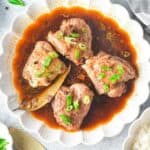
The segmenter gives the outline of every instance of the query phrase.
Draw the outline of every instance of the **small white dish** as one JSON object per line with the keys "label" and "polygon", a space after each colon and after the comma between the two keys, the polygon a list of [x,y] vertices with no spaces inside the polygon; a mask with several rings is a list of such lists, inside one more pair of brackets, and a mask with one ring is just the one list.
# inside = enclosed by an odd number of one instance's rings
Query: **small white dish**
{"label": "small white dish", "polygon": [[8,143],[7,148],[6,146],[7,150],[13,150],[12,145],[13,145],[13,141],[11,136],[8,130],[8,129],[4,124],[0,123],[0,138],[5,139]]}
{"label": "small white dish", "polygon": [[133,144],[135,141],[135,137],[137,136],[138,132],[141,128],[142,127],[146,124],[150,124],[150,107],[146,109],[142,114],[139,119],[135,120],[131,125],[128,132],[128,135],[123,145],[123,150],[130,150],[133,148],[131,148]]}
{"label": "small white dish", "polygon": [[[97,143],[105,137],[112,137],[120,133],[126,124],[134,120],[138,116],[139,112],[140,105],[144,103],[147,99],[149,94],[149,87],[148,85],[150,80],[149,76],[150,72],[150,65],[149,61],[150,57],[150,47],[148,43],[143,36],[143,30],[140,24],[130,18],[128,13],[126,9],[120,5],[116,4],[112,4],[109,0],[64,0],[38,0],[33,3],[28,7],[24,13],[20,15],[14,20],[10,29],[4,37],[1,44],[3,52],[0,58],[0,71],[2,75],[0,82],[0,88],[5,94],[7,98],[7,105],[9,110],[18,118],[24,129],[30,132],[34,132],[38,134],[44,141],[49,142],[58,141],[65,145],[70,147],[77,145],[81,143],[88,145],[92,145]],[[139,78],[136,80],[134,92],[128,101],[124,109],[119,113],[109,122],[90,131],[80,131],[71,133],[66,131],[58,130],[48,127],[42,122],[32,117],[28,112],[22,110],[12,111],[18,108],[17,97],[16,92],[12,84],[11,69],[11,59],[13,55],[15,48],[17,42],[22,35],[25,28],[31,23],[40,15],[48,12],[57,7],[62,6],[70,7],[77,5],[91,9],[96,9],[100,11],[105,15],[114,19],[119,25],[123,29],[130,35],[131,41],[137,52],[137,63],[139,71]]]}

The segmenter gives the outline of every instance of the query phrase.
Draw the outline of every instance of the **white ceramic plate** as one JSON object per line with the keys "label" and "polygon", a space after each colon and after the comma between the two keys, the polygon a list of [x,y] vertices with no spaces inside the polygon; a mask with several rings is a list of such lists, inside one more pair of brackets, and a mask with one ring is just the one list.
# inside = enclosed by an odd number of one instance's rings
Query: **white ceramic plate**
{"label": "white ceramic plate", "polygon": [[149,124],[150,122],[150,107],[146,109],[142,114],[140,118],[133,122],[129,129],[128,134],[128,136],[125,141],[123,146],[123,150],[130,150],[132,145],[134,142],[135,138],[137,135],[139,129],[145,124]]}
{"label": "white ceramic plate", "polygon": [[[96,144],[100,141],[105,137],[112,137],[120,133],[120,132],[126,124],[134,120],[137,116],[139,112],[140,105],[145,102],[148,96],[149,92],[148,84],[150,80],[149,76],[150,72],[150,65],[149,61],[150,55],[150,47],[147,41],[143,37],[143,31],[139,23],[131,19],[126,9],[120,5],[116,4],[112,4],[109,0],[56,0],[38,0],[31,4],[24,13],[18,16],[13,22],[10,30],[4,37],[1,44],[3,51],[0,57],[1,64],[0,69],[2,73],[2,77],[0,81],[1,88],[5,93],[7,97],[7,103],[9,110],[13,112],[18,118],[24,128],[29,131],[37,133],[44,141],[48,142],[59,141],[67,146],[74,146],[81,143],[88,145]],[[112,121],[91,131],[82,131],[71,133],[63,131],[50,128],[38,120],[34,119],[28,112],[22,110],[14,111],[13,110],[18,107],[17,100],[17,96],[12,84],[11,71],[11,59],[14,52],[15,48],[17,42],[21,36],[25,28],[31,23],[40,15],[49,11],[57,7],[62,5],[67,7],[77,5],[88,8],[92,9],[96,9],[100,11],[104,14],[116,20],[122,29],[126,30],[126,31],[130,36],[132,43],[136,50],[138,58],[137,63],[139,71],[139,77],[136,81],[135,89],[126,106],[121,112],[112,119]]]}
{"label": "white ceramic plate", "polygon": [[12,150],[12,144],[13,142],[10,134],[9,133],[8,129],[7,128],[4,124],[0,123],[0,138],[1,138],[5,139],[8,143],[7,148],[7,150]]}

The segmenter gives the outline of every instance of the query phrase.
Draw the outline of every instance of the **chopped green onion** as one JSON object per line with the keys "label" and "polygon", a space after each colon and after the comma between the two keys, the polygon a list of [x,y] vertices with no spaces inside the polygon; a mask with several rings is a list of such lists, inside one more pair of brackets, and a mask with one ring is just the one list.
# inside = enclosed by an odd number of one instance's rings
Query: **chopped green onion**
{"label": "chopped green onion", "polygon": [[117,65],[117,69],[119,74],[122,75],[124,72],[124,67],[123,69],[122,65]]}
{"label": "chopped green onion", "polygon": [[87,49],[86,45],[82,43],[79,43],[78,47],[79,45],[79,47],[82,51],[86,51]]}
{"label": "chopped green onion", "polygon": [[77,49],[75,49],[74,55],[75,59],[79,59],[80,57],[80,51]]}
{"label": "chopped green onion", "polygon": [[43,77],[42,76],[45,72],[45,68],[42,68],[42,70],[36,72],[35,76],[39,78],[39,77]]}
{"label": "chopped green onion", "polygon": [[76,39],[76,38],[65,36],[65,41],[72,44],[76,44],[77,43],[73,41]]}
{"label": "chopped green onion", "polygon": [[100,73],[98,76],[99,81],[100,80],[104,78],[105,78],[105,74],[104,73]]}
{"label": "chopped green onion", "polygon": [[52,60],[51,56],[48,56],[44,61],[43,66],[47,68],[48,66],[49,68],[49,66],[52,61]]}
{"label": "chopped green onion", "polygon": [[108,84],[104,84],[103,87],[105,93],[108,93],[109,89],[109,85]]}
{"label": "chopped green onion", "polygon": [[55,52],[51,52],[47,55],[49,55],[44,61],[43,66],[47,68],[48,66],[49,68],[50,63],[51,65],[52,60],[58,57],[58,54]]}
{"label": "chopped green onion", "polygon": [[104,65],[102,67],[101,65],[101,70],[104,71],[110,71],[112,69],[108,66]]}
{"label": "chopped green onion", "polygon": [[120,74],[114,74],[110,77],[110,81],[114,84],[119,80],[120,80],[121,77]]}
{"label": "chopped green onion", "polygon": [[9,3],[16,5],[25,6],[25,4],[23,0],[8,0]]}
{"label": "chopped green onion", "polygon": [[85,33],[87,33],[87,29],[86,28],[82,28],[82,32]]}
{"label": "chopped green onion", "polygon": [[73,102],[73,106],[76,111],[79,109],[79,104],[78,100],[77,100]]}
{"label": "chopped green onion", "polygon": [[54,52],[50,52],[49,55],[51,58],[52,59],[58,58],[59,55],[55,52],[53,51]]}
{"label": "chopped green onion", "polygon": [[73,110],[73,105],[69,105],[68,107],[67,105],[66,111],[69,112]]}
{"label": "chopped green onion", "polygon": [[83,100],[83,103],[87,105],[90,103],[90,97],[87,95],[86,95]]}
{"label": "chopped green onion", "polygon": [[63,39],[64,33],[60,31],[56,33],[56,36],[58,40],[59,40]]}
{"label": "chopped green onion", "polygon": [[70,34],[70,37],[77,38],[81,37],[80,36],[80,35],[81,34],[77,33],[74,32]]}
{"label": "chopped green onion", "polygon": [[67,105],[68,106],[72,105],[73,99],[72,95],[68,94],[66,97],[66,101]]}
{"label": "chopped green onion", "polygon": [[72,121],[71,120],[70,116],[64,115],[66,114],[62,114],[61,113],[60,118],[63,122],[64,123],[67,125],[70,125]]}

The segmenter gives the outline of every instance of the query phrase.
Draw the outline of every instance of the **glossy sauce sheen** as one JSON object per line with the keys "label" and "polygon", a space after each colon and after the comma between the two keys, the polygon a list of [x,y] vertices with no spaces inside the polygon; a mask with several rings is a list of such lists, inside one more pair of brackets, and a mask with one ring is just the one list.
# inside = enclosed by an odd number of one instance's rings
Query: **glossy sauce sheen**
{"label": "glossy sauce sheen", "polygon": [[[41,16],[32,24],[26,29],[22,37],[18,43],[16,48],[16,52],[13,61],[13,76],[14,84],[19,94],[20,102],[23,100],[28,100],[34,97],[35,95],[43,90],[43,88],[35,89],[31,88],[27,82],[23,79],[22,74],[23,68],[27,60],[33,49],[36,42],[40,40],[46,40],[47,35],[50,30],[54,31],[58,30],[62,20],[70,18],[75,17],[83,18],[91,28],[92,32],[93,39],[92,44],[92,48],[95,55],[101,50],[106,51],[113,55],[117,55],[122,57],[122,51],[129,51],[132,55],[126,59],[136,68],[136,53],[134,49],[131,44],[129,37],[126,32],[120,29],[116,22],[109,18],[107,18],[95,10],[88,10],[78,7],[69,8],[65,8],[61,7],[56,9],[49,14],[45,14]],[[101,124],[105,123],[111,120],[116,113],[120,112],[124,108],[127,101],[131,95],[134,89],[134,81],[129,81],[128,86],[127,93],[119,98],[109,98],[106,96],[100,96],[96,95],[93,102],[89,112],[87,116],[84,120],[81,129],[88,130],[92,129],[96,127]],[[43,108],[39,110],[31,113],[32,115],[39,119],[43,121],[50,126],[54,128],[61,128],[56,122],[53,116],[53,114],[50,103]],[[71,72],[63,85],[71,85],[72,83],[81,82],[88,84],[88,86],[94,90],[94,89],[90,80],[87,75],[83,82],[82,76],[85,76],[86,74],[82,69],[73,65]],[[66,64],[71,63],[67,60],[65,60]]]}

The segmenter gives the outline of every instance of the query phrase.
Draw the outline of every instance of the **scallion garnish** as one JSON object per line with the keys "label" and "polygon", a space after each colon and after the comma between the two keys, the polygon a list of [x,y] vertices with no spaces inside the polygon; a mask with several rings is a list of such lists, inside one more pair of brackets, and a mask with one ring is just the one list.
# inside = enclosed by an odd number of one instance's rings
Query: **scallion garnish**
{"label": "scallion garnish", "polygon": [[79,104],[78,100],[77,100],[73,102],[73,106],[76,111],[79,109]]}
{"label": "scallion garnish", "polygon": [[102,67],[101,65],[101,70],[104,71],[110,71],[112,69],[108,66],[104,65]]}
{"label": "scallion garnish", "polygon": [[72,44],[76,44],[75,39],[76,41],[76,38],[67,36],[65,36],[65,41]]}
{"label": "scallion garnish", "polygon": [[80,57],[80,51],[77,49],[75,49],[74,56],[76,60],[77,58],[77,61]]}
{"label": "scallion garnish", "polygon": [[79,38],[80,36],[80,34],[75,32],[72,33],[68,36],[75,38]]}
{"label": "scallion garnish", "polygon": [[61,113],[60,118],[64,124],[65,122],[66,125],[70,125],[72,121],[71,122],[71,117],[67,115],[63,114],[62,115]]}
{"label": "scallion garnish", "polygon": [[47,68],[48,66],[49,68],[50,63],[51,65],[52,60],[51,56],[49,56],[44,60],[43,65],[43,66]]}
{"label": "scallion garnish", "polygon": [[86,51],[87,49],[86,45],[82,43],[79,43],[78,47],[79,45],[79,47],[82,51]]}
{"label": "scallion garnish", "polygon": [[66,111],[69,112],[73,110],[73,105],[69,105],[68,107],[67,105]]}
{"label": "scallion garnish", "polygon": [[49,55],[51,58],[52,59],[58,58],[59,55],[54,51],[52,52],[50,52]]}
{"label": "scallion garnish", "polygon": [[105,83],[103,86],[104,92],[107,93],[109,92],[109,85]]}
{"label": "scallion garnish", "polygon": [[120,81],[121,75],[120,74],[113,74],[109,79],[114,85],[119,79]]}
{"label": "scallion garnish", "polygon": [[123,69],[122,65],[117,65],[118,74],[122,75],[124,72],[124,67]]}
{"label": "scallion garnish", "polygon": [[72,95],[70,94],[69,93],[66,97],[66,101],[67,105],[68,106],[72,105],[73,99]]}
{"label": "scallion garnish", "polygon": [[87,105],[90,103],[90,98],[87,94],[83,99],[83,103]]}
{"label": "scallion garnish", "polygon": [[44,67],[48,68],[52,61],[54,59],[58,57],[58,54],[55,52],[51,52],[47,55],[49,56],[44,60],[43,65]]}
{"label": "scallion garnish", "polygon": [[100,73],[98,76],[99,81],[100,80],[104,78],[105,78],[105,74],[104,73]]}
{"label": "scallion garnish", "polygon": [[39,78],[42,77],[45,72],[45,68],[42,68],[42,70],[37,71],[35,75],[35,76]]}

